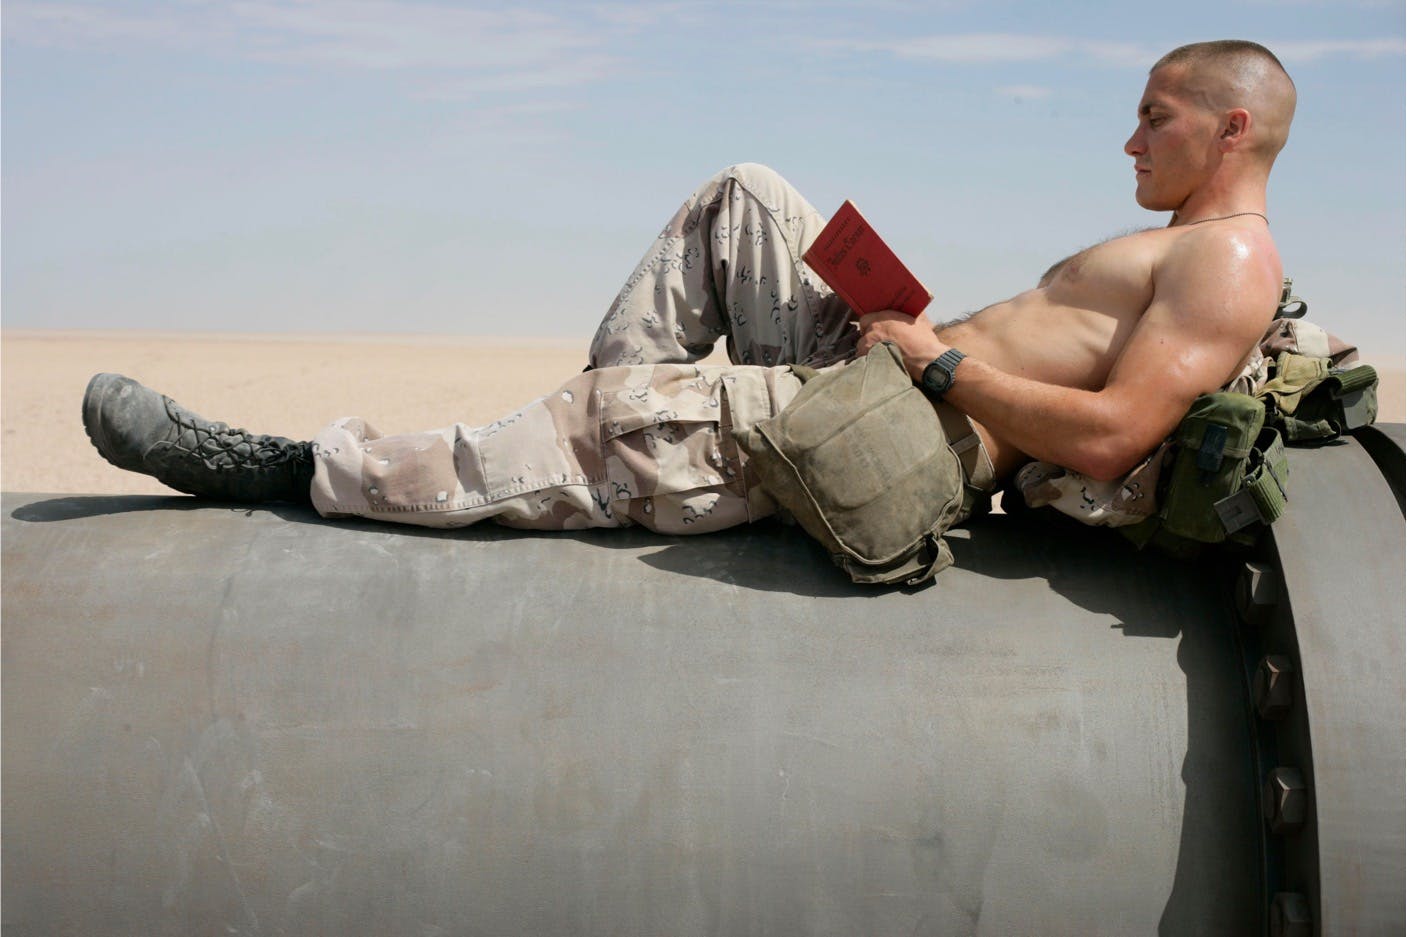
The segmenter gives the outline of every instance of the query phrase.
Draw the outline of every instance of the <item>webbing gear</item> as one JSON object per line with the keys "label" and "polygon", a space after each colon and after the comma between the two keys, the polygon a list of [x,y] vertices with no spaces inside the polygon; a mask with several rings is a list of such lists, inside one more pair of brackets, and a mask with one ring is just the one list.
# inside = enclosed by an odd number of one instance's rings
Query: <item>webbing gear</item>
{"label": "webbing gear", "polygon": [[1352,430],[1373,423],[1377,412],[1376,389],[1378,381],[1376,370],[1367,364],[1347,368],[1333,368],[1328,359],[1283,352],[1276,359],[1273,376],[1256,395],[1264,401],[1271,423],[1281,429],[1287,441],[1301,445],[1322,444]]}
{"label": "webbing gear", "polygon": [[1266,409],[1258,399],[1244,394],[1223,392],[1198,397],[1174,433],[1169,465],[1164,468],[1160,481],[1159,512],[1141,523],[1119,529],[1139,547],[1151,542],[1176,553],[1189,553],[1199,544],[1219,543],[1237,536],[1256,523],[1270,524],[1283,514],[1287,500],[1288,464],[1278,430],[1265,426]]}
{"label": "webbing gear", "polygon": [[1282,440],[1278,432],[1271,428],[1264,429],[1251,455],[1241,489],[1233,494],[1214,503],[1214,507],[1228,535],[1233,535],[1254,523],[1271,524],[1284,513],[1288,499],[1286,484],[1288,477],[1288,464]]}
{"label": "webbing gear", "polygon": [[964,487],[962,506],[955,524],[991,513],[992,493],[996,486],[994,467],[970,419],[950,404],[939,401],[933,405],[945,437],[952,452],[957,455],[963,470]]}
{"label": "webbing gear", "polygon": [[[1141,546],[1152,541],[1172,552],[1186,554],[1223,539],[1248,544],[1259,532],[1256,525],[1270,524],[1283,513],[1289,495],[1285,446],[1321,444],[1375,420],[1377,372],[1367,365],[1352,366],[1358,349],[1301,318],[1308,305],[1292,292],[1292,282],[1285,278],[1273,322],[1247,358],[1239,375],[1222,390],[1244,390],[1260,402],[1260,407],[1242,406],[1245,429],[1250,445],[1240,486],[1226,483],[1227,456],[1238,458],[1231,424],[1205,426],[1191,439],[1188,432],[1203,397],[1159,448],[1120,480],[1096,481],[1047,463],[1032,463],[1016,477],[1023,499],[1030,507],[1046,506],[1089,524],[1113,526]],[[1223,494],[1207,503],[1205,490],[1226,484]],[[1201,524],[1192,520],[1197,502],[1202,502]],[[1171,531],[1184,524],[1193,530],[1190,536]]]}
{"label": "webbing gear", "polygon": [[[1269,369],[1269,378],[1255,393],[1259,414],[1242,397],[1220,415],[1231,422],[1242,421],[1254,440],[1244,458],[1228,472],[1226,457],[1239,458],[1226,442],[1238,433],[1214,418],[1193,441],[1199,420],[1212,414],[1206,400],[1230,396],[1222,393],[1198,399],[1176,431],[1173,470],[1166,470],[1160,485],[1160,510],[1154,518],[1123,530],[1140,545],[1152,541],[1174,552],[1188,552],[1188,544],[1212,543],[1227,539],[1244,542],[1254,535],[1254,524],[1272,524],[1285,510],[1288,499],[1285,444],[1312,445],[1324,443],[1375,420],[1377,375],[1372,366],[1335,367],[1336,356],[1352,354],[1352,346],[1335,351],[1333,338],[1309,323],[1282,323],[1267,333],[1266,341],[1290,339],[1289,350],[1279,351]],[[1293,294],[1291,278],[1284,279],[1274,319],[1299,320],[1308,312],[1307,302]],[[1209,512],[1197,506],[1208,490],[1225,489],[1225,494],[1213,501]],[[1196,446],[1196,485],[1184,466],[1189,446]],[[1268,355],[1271,346],[1261,345]]]}
{"label": "webbing gear", "polygon": [[1223,393],[1199,397],[1175,432],[1172,468],[1164,470],[1157,515],[1122,531],[1141,546],[1151,541],[1175,553],[1189,553],[1190,544],[1217,543],[1228,539],[1246,541],[1254,524],[1271,524],[1284,513],[1288,500],[1288,466],[1284,444],[1320,445],[1375,420],[1377,373],[1371,366],[1361,365],[1345,369],[1332,367],[1330,359],[1283,352],[1276,359],[1271,379],[1253,396]]}

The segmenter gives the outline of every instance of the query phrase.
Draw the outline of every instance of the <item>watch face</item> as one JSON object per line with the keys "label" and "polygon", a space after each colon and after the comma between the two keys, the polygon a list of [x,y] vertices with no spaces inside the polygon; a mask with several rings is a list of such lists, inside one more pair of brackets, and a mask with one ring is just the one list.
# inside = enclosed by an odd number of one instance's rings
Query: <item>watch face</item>
{"label": "watch face", "polygon": [[922,377],[922,382],[925,388],[939,395],[945,392],[952,384],[952,375],[950,371],[937,361],[933,361],[926,367]]}

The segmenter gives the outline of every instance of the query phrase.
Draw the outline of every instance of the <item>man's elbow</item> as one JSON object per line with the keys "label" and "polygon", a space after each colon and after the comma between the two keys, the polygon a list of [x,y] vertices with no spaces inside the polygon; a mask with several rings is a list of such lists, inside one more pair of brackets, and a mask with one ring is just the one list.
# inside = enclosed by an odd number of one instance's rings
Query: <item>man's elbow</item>
{"label": "man's elbow", "polygon": [[1082,447],[1066,467],[1096,481],[1111,481],[1123,478],[1148,456],[1156,446],[1147,444],[1145,440],[1126,438],[1102,438]]}
{"label": "man's elbow", "polygon": [[1099,396],[1100,402],[1104,404],[1096,413],[1087,430],[1075,445],[1075,452],[1065,466],[1094,480],[1105,482],[1124,478],[1156,450],[1176,424],[1175,420],[1167,425],[1143,402]]}

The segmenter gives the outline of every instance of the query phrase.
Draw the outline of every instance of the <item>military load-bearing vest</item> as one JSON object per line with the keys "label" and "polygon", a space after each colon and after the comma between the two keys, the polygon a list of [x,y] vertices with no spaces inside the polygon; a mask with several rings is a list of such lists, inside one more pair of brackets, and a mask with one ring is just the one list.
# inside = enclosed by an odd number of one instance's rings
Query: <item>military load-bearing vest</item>
{"label": "military load-bearing vest", "polygon": [[1204,545],[1229,541],[1247,543],[1284,513],[1288,499],[1289,475],[1284,445],[1319,446],[1376,419],[1378,373],[1369,365],[1344,366],[1354,355],[1333,354],[1325,343],[1293,341],[1296,330],[1281,323],[1302,318],[1309,307],[1291,292],[1291,280],[1285,280],[1273,330],[1291,338],[1269,363],[1269,379],[1251,394],[1226,392],[1204,395],[1196,400],[1173,434],[1171,451],[1160,478],[1157,512],[1145,521],[1119,529],[1139,547],[1150,544],[1181,556],[1197,552]]}

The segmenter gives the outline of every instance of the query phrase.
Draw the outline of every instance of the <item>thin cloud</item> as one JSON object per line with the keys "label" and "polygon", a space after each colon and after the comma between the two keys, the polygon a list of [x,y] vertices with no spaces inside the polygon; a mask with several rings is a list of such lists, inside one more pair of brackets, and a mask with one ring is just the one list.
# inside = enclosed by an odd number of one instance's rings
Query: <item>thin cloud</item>
{"label": "thin cloud", "polygon": [[[6,40],[38,45],[124,47],[142,43],[183,51],[301,66],[377,71],[468,72],[474,81],[506,88],[543,86],[531,77],[537,72],[574,73],[574,81],[590,81],[603,75],[604,48],[620,28],[606,21],[511,8],[487,10],[385,0],[304,0],[296,3],[256,0],[229,3],[171,2],[133,8],[81,2],[38,3],[27,0],[10,0],[5,7]],[[569,84],[566,79],[555,79],[549,84]]]}
{"label": "thin cloud", "polygon": [[595,3],[583,5],[583,9],[591,15],[603,22],[633,30],[645,29],[667,20],[675,20],[696,10],[697,4],[676,2],[672,3],[657,2],[648,4],[616,3]]}
{"label": "thin cloud", "polygon": [[77,3],[40,3],[11,0],[4,8],[4,28],[6,40],[45,46],[73,47],[138,42],[171,46],[187,45],[198,39],[215,38],[216,30],[212,29],[204,36],[190,29],[190,24],[178,15],[144,13]]}
{"label": "thin cloud", "polygon": [[1054,90],[1048,87],[1032,85],[1013,85],[996,88],[995,93],[1001,96],[1015,98],[1019,100],[1037,100],[1049,98]]}
{"label": "thin cloud", "polygon": [[395,3],[378,0],[339,3],[334,0],[309,0],[296,4],[272,2],[242,2],[229,5],[229,12],[263,44],[254,54],[293,62],[373,69],[401,69],[520,68],[550,62],[596,46],[599,39],[552,16],[527,10],[474,10],[419,3]]}
{"label": "thin cloud", "polygon": [[1389,56],[1399,56],[1404,54],[1404,41],[1400,38],[1344,40],[1288,40],[1266,44],[1283,62],[1294,63],[1316,62],[1328,58],[1348,58],[1365,59]]}
{"label": "thin cloud", "polygon": [[[1078,61],[1116,67],[1148,67],[1172,46],[1167,43],[1156,45],[1146,42],[1095,40],[1070,37],[998,33],[974,33],[920,36],[883,40],[842,39],[820,39],[813,42],[814,47],[841,53],[886,54],[900,59],[958,65],[994,65],[1064,61]],[[1330,58],[1370,58],[1404,54],[1404,41],[1400,38],[1313,40],[1289,40],[1264,43],[1286,62],[1312,62]]]}
{"label": "thin cloud", "polygon": [[1388,9],[1401,6],[1400,0],[1240,0],[1241,5],[1264,7],[1268,6],[1283,7],[1288,6],[1304,8],[1318,8],[1341,9],[1346,8],[1369,9]]}
{"label": "thin cloud", "polygon": [[619,71],[622,66],[618,59],[607,56],[585,56],[571,62],[530,69],[495,71],[489,71],[467,76],[457,72],[450,77],[436,77],[420,82],[412,96],[419,100],[440,101],[467,101],[491,95],[569,88],[588,82],[602,80]]}
{"label": "thin cloud", "polygon": [[921,36],[889,40],[826,39],[816,41],[818,46],[841,52],[887,53],[903,59],[929,61],[951,64],[1000,64],[1034,62],[1079,58],[1120,66],[1145,64],[1166,50],[1155,50],[1151,44],[1003,33],[975,33]]}
{"label": "thin cloud", "polygon": [[963,35],[918,37],[894,42],[890,47],[895,54],[903,58],[933,60],[958,63],[1031,61],[1058,57],[1066,52],[1070,44],[1068,40],[1049,37],[996,34]]}
{"label": "thin cloud", "polygon": [[436,129],[432,144],[439,152],[450,153],[465,149],[480,151],[491,145],[504,153],[512,152],[519,157],[544,146],[561,146],[567,143],[568,135],[554,118],[561,113],[571,109],[563,102],[536,101],[487,106],[457,113],[453,119],[442,124]]}

